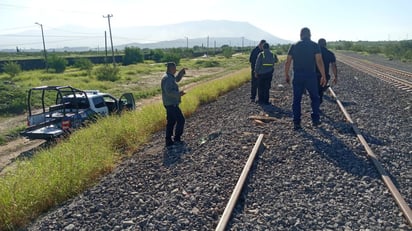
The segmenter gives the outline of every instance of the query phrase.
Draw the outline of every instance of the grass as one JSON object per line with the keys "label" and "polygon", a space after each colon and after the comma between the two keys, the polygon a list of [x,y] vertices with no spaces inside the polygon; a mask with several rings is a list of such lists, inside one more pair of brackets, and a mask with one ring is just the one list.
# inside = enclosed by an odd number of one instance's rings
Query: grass
{"label": "grass", "polygon": [[[75,132],[68,138],[51,148],[42,150],[30,159],[18,161],[16,169],[0,178],[0,220],[0,230],[11,230],[24,227],[32,220],[36,218],[42,213],[87,189],[104,175],[110,172],[122,158],[129,156],[143,144],[148,141],[153,133],[162,130],[166,124],[165,115],[165,110],[160,101],[143,107],[139,110],[125,113],[121,117],[115,116],[103,118],[96,123],[91,125],[86,129],[82,129]],[[221,95],[240,86],[250,80],[250,71],[247,67],[224,77],[200,84],[190,89],[182,99],[181,108],[185,116],[189,116],[202,104],[215,100]]]}
{"label": "grass", "polygon": [[0,134],[0,145],[2,145],[9,141],[14,139],[18,137],[20,132],[24,130],[27,127],[24,125],[20,125],[22,126],[15,127],[7,131],[8,132],[3,135],[4,134]]}
{"label": "grass", "polygon": [[[118,65],[120,72],[120,79],[114,82],[97,80],[94,72],[92,70],[92,75],[87,75],[86,72],[73,67],[68,67],[64,73],[48,73],[43,70],[22,71],[18,76],[11,78],[5,73],[0,74],[0,82],[12,82],[24,91],[26,91],[32,87],[46,85],[69,85],[79,89],[97,89],[101,91],[109,93],[116,97],[120,97],[124,92],[131,92],[137,101],[141,99],[149,98],[160,93],[160,80],[165,71],[165,67],[164,63],[155,63],[152,61],[146,61],[143,63],[125,66]],[[178,69],[184,67],[188,67],[188,77],[178,84],[182,86],[196,82],[219,77],[227,74],[234,70],[248,66],[247,59],[247,54],[241,54],[228,59],[220,56],[192,59],[181,59]],[[5,143],[7,134],[13,131],[0,131],[0,143]],[[217,66],[208,68],[203,67],[204,63],[212,63],[207,66],[213,65]],[[93,69],[97,69],[100,65],[95,65]],[[26,105],[23,101],[21,105]]]}

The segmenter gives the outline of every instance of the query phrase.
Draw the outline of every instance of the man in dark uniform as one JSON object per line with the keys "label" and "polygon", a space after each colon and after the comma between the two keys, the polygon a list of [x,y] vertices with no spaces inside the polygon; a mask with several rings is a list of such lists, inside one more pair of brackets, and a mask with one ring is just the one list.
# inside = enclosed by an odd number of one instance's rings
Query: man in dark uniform
{"label": "man in dark uniform", "polygon": [[311,116],[312,120],[312,125],[316,126],[320,125],[319,105],[319,97],[318,86],[319,84],[316,73],[316,65],[321,73],[320,85],[325,87],[326,79],[322,58],[319,45],[310,39],[311,35],[310,30],[306,27],[301,29],[300,36],[301,40],[290,47],[285,65],[285,79],[287,83],[290,83],[289,71],[293,59],[293,103],[292,105],[294,129],[296,130],[301,129],[301,101],[304,90],[306,89],[309,93],[311,101],[312,112]]}
{"label": "man in dark uniform", "polygon": [[[166,129],[166,136],[165,138],[166,142],[166,146],[170,146],[176,143],[181,143],[181,135],[182,137],[185,121],[185,119],[179,107],[181,101],[181,97],[186,93],[184,91],[180,91],[177,84],[182,78],[185,74],[185,68],[179,71],[179,72],[175,78],[174,74],[176,73],[176,64],[173,62],[169,62],[165,65],[167,66],[167,70],[161,81],[162,98],[163,104],[166,109],[167,122]],[[171,138],[174,134],[174,139]]]}
{"label": "man in dark uniform", "polygon": [[269,100],[270,94],[269,94],[274,71],[274,64],[278,61],[277,56],[270,51],[270,47],[268,43],[263,43],[263,50],[259,54],[256,61],[255,72],[255,76],[258,81],[258,104],[268,105],[270,104]]}
{"label": "man in dark uniform", "polygon": [[257,58],[259,54],[263,49],[263,44],[267,42],[265,40],[261,40],[258,45],[252,51],[249,58],[249,61],[251,65],[251,94],[250,98],[252,102],[255,102],[256,97],[258,88],[258,81],[256,77],[255,76],[255,67]]}
{"label": "man in dark uniform", "polygon": [[[337,71],[336,58],[333,52],[332,52],[326,48],[326,39],[322,38],[318,40],[318,45],[320,46],[322,58],[324,65],[326,77],[326,84],[323,88],[319,83],[319,90],[320,104],[322,103],[323,99],[324,92],[326,91],[329,86],[327,84],[331,77],[329,73],[329,67],[332,66],[332,71],[334,76],[333,83],[334,84],[338,83],[337,82]],[[320,82],[321,74],[318,68],[317,69],[317,74],[319,82]]]}

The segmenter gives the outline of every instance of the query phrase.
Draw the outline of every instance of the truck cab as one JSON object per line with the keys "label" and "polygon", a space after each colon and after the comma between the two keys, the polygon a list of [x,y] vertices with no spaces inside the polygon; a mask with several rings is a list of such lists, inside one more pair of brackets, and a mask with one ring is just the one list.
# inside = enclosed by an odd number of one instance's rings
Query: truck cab
{"label": "truck cab", "polygon": [[43,86],[30,89],[28,95],[28,128],[19,134],[31,139],[48,139],[57,137],[65,133],[65,131],[80,127],[85,121],[96,117],[96,115],[103,116],[107,116],[113,114],[119,114],[125,110],[135,110],[135,102],[132,93],[125,93],[118,99],[107,93],[103,93],[97,90],[79,90],[69,86]]}

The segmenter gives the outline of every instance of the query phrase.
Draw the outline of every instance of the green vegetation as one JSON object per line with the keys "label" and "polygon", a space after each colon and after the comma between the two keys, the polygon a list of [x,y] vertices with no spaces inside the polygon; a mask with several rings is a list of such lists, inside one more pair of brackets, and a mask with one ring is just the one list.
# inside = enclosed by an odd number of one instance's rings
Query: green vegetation
{"label": "green vegetation", "polygon": [[395,59],[400,60],[404,62],[412,62],[412,40],[405,40],[403,41],[380,41],[376,42],[360,41],[357,42],[345,41],[332,42],[328,43],[328,47],[337,50],[349,50],[362,53],[371,54],[381,54],[385,56],[390,60]]}
{"label": "green vegetation", "polygon": [[[54,147],[40,151],[30,159],[18,161],[15,169],[0,178],[0,216],[0,230],[22,228],[29,222],[43,212],[78,194],[93,184],[103,175],[111,171],[121,159],[131,155],[140,146],[151,138],[151,134],[165,128],[165,112],[161,102],[157,102],[144,106],[136,111],[125,113],[121,117],[115,116],[103,118],[96,123],[91,125],[86,129],[82,129],[75,132],[67,139],[63,140]],[[189,89],[183,98],[181,107],[185,116],[189,116],[202,104],[215,100],[221,95],[249,81],[250,77],[249,69],[245,68],[222,78],[209,81]]]}
{"label": "green vegetation", "polygon": [[1,116],[7,116],[19,114],[22,114],[26,108],[26,99],[27,95],[25,90],[24,88],[20,86],[6,81],[2,81],[1,83],[0,81],[0,106]]}
{"label": "green vegetation", "polygon": [[26,128],[26,126],[24,125],[20,125],[20,126],[12,128],[13,129],[6,131],[8,132],[4,134],[0,134],[0,145],[2,145],[20,136],[20,134],[18,134]]}
{"label": "green vegetation", "polygon": [[140,48],[130,47],[126,47],[125,50],[125,54],[123,58],[123,65],[128,65],[132,64],[141,63],[144,61],[144,57],[142,52]]}
{"label": "green vegetation", "polygon": [[21,68],[19,64],[17,62],[9,61],[3,64],[3,69],[5,73],[9,74],[9,75],[11,78],[16,76],[21,72]]}
{"label": "green vegetation", "polygon": [[[405,40],[401,41],[379,41],[375,42],[363,41],[359,41],[355,42],[351,41],[328,41],[328,48],[335,50],[342,50],[353,51],[365,54],[379,54],[384,56],[390,60],[396,59],[405,62],[412,62],[412,40]],[[283,55],[287,54],[290,44],[285,45],[272,45],[270,49],[278,55]]]}
{"label": "green vegetation", "polygon": [[54,69],[55,72],[58,73],[63,73],[65,70],[67,66],[68,62],[66,59],[60,56],[58,56],[55,54],[54,54],[49,57],[47,63],[48,61],[48,67]]}
{"label": "green vegetation", "polygon": [[[70,85],[76,88],[83,89],[96,89],[110,93],[117,96],[126,91],[134,94],[137,99],[150,97],[160,92],[160,79],[165,70],[164,63],[156,63],[150,60],[140,63],[123,66],[119,65],[115,68],[111,65],[90,65],[90,62],[83,58],[80,58],[75,61],[75,67],[67,67],[63,73],[45,72],[45,70],[40,70],[24,71],[12,78],[6,73],[0,74],[0,116],[5,116],[18,115],[24,113],[26,109],[26,93],[31,87],[45,85]],[[197,59],[180,59],[180,66],[195,70],[206,67],[220,67],[226,71],[235,70],[248,65],[246,55],[234,57],[230,59],[226,59],[221,56],[211,57],[205,59],[201,58]],[[198,81],[204,77],[194,76],[192,77],[188,76],[186,82]],[[204,78],[210,78],[214,76],[208,76]]]}
{"label": "green vegetation", "polygon": [[87,71],[86,72],[89,77],[90,76],[93,69],[93,64],[89,59],[85,58],[79,58],[75,61],[74,66],[74,67],[79,68],[81,70]]}
{"label": "green vegetation", "polygon": [[120,71],[118,67],[106,64],[106,65],[100,67],[96,69],[96,76],[97,80],[102,81],[109,81],[114,82],[120,79],[119,73]]}

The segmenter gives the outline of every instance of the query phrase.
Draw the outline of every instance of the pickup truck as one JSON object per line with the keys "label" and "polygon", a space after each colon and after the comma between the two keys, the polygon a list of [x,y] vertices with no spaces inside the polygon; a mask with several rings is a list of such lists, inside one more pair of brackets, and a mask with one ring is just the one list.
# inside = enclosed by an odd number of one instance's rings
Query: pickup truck
{"label": "pickup truck", "polygon": [[125,93],[118,99],[107,93],[103,93],[97,90],[81,90],[68,86],[42,86],[33,88],[28,91],[27,106],[28,104],[27,128],[19,134],[30,139],[44,139],[48,140],[56,138],[82,126],[88,121],[94,120],[100,116],[107,116],[113,114],[119,114],[125,110],[135,110],[135,102],[132,93]]}

